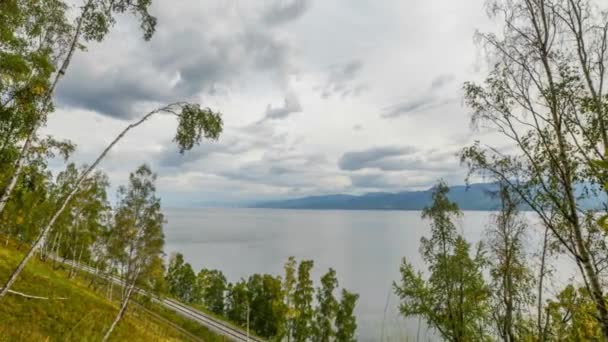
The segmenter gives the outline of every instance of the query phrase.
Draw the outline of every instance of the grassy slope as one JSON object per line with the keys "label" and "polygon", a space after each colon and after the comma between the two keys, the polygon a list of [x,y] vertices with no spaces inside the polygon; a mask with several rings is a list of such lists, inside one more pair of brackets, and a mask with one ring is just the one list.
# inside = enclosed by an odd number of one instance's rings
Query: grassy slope
{"label": "grassy slope", "polygon": [[[36,259],[30,262],[15,285],[13,290],[33,295],[54,298],[63,297],[67,300],[47,300],[29,299],[12,294],[0,300],[0,341],[100,341],[119,309],[116,303],[111,303],[101,295],[90,290],[87,286],[86,280],[77,278],[69,281],[65,271],[55,270],[48,264],[43,263]],[[205,329],[190,321],[162,310],[156,310],[156,317],[133,305],[112,335],[112,341],[183,341],[194,340],[171,326],[157,316],[163,317],[193,334],[207,341],[221,340]],[[17,264],[22,254],[10,245],[5,247],[3,242],[0,246],[0,279],[2,283],[8,278],[8,274]]]}

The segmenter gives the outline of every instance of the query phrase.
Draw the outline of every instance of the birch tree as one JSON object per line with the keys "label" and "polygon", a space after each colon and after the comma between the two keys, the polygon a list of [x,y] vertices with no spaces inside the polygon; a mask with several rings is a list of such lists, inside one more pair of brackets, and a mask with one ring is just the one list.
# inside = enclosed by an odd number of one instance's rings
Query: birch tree
{"label": "birch tree", "polygon": [[534,278],[531,269],[528,268],[524,246],[526,239],[527,224],[518,211],[519,204],[506,187],[501,187],[496,195],[500,198],[500,211],[492,216],[492,220],[487,231],[487,240],[491,294],[490,317],[499,338],[506,342],[522,340],[529,333],[527,325],[527,313],[534,300],[532,293]]}
{"label": "birch tree", "polygon": [[289,256],[288,261],[284,264],[284,268],[285,276],[283,282],[283,291],[285,299],[286,313],[286,337],[288,342],[291,342],[292,336],[293,338],[294,321],[296,317],[296,310],[294,304],[294,297],[296,282],[296,261],[294,256]]}
{"label": "birch tree", "polygon": [[312,335],[312,323],[314,316],[313,300],[314,292],[313,282],[311,278],[310,273],[314,265],[313,260],[304,260],[299,263],[297,275],[297,283],[295,289],[293,301],[295,312],[296,312],[293,324],[293,341],[300,342],[306,341],[308,337]]}
{"label": "birch tree", "polygon": [[321,287],[317,288],[317,293],[316,297],[317,301],[317,305],[314,322],[313,323],[313,332],[312,341],[319,342],[327,342],[332,341],[336,334],[334,323],[339,308],[339,304],[334,294],[335,289],[338,287],[338,282],[335,270],[330,268],[326,274],[321,277]]}
{"label": "birch tree", "polygon": [[156,177],[147,165],[141,165],[129,178],[129,185],[118,190],[120,201],[116,210],[112,235],[115,248],[121,251],[116,261],[120,266],[123,283],[123,292],[119,312],[104,336],[103,340],[106,341],[125,314],[130,300],[137,287],[142,288],[150,281],[149,276],[154,273],[154,268],[162,258],[163,253],[164,239],[163,229],[164,217],[161,211],[160,199],[156,196],[154,184]]}
{"label": "birch tree", "polygon": [[466,102],[473,111],[472,122],[477,127],[487,127],[502,134],[514,149],[508,151],[477,142],[463,151],[462,158],[473,173],[491,177],[505,183],[528,207],[534,211],[568,255],[575,260],[585,287],[591,296],[604,339],[608,339],[608,309],[605,290],[602,284],[608,258],[606,243],[606,231],[600,227],[583,204],[594,203],[596,207],[606,207],[607,203],[598,200],[607,175],[599,170],[592,161],[607,159],[608,138],[606,109],[606,51],[608,47],[608,20],[598,3],[586,0],[492,0],[488,6],[490,15],[502,25],[501,34],[481,33],[477,36],[487,51],[491,67],[484,83],[466,83],[464,87]]}
{"label": "birch tree", "polygon": [[356,342],[356,331],[357,327],[356,318],[354,314],[354,311],[359,295],[343,289],[339,306],[337,311],[335,323],[336,333],[335,342]]}
{"label": "birch tree", "polygon": [[432,197],[432,204],[423,210],[422,218],[431,219],[431,236],[421,238],[421,253],[430,273],[426,280],[420,271],[416,272],[413,266],[404,258],[400,271],[402,281],[394,283],[395,292],[401,300],[400,311],[404,317],[417,316],[425,320],[429,326],[437,330],[444,340],[458,342],[477,340],[482,340],[486,337],[484,323],[487,313],[488,289],[481,273],[485,260],[479,249],[475,256],[471,257],[470,245],[457,231],[454,220],[462,215],[456,204],[450,201],[447,196],[449,189],[445,183],[441,182],[435,187]]}

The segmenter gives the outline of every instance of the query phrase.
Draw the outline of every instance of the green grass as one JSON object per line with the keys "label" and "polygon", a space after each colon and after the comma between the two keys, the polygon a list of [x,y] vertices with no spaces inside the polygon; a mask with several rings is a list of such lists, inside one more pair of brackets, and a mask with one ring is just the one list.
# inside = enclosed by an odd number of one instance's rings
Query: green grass
{"label": "green grass", "polygon": [[[51,300],[29,299],[13,294],[9,294],[0,300],[0,341],[100,341],[118,311],[118,303],[108,301],[103,295],[90,289],[86,277],[79,277],[69,280],[65,270],[55,269],[48,263],[44,263],[33,257],[12,289],[31,295],[53,298],[65,297],[67,300],[49,299]],[[192,341],[194,335],[205,341],[221,341],[223,340],[194,322],[160,308],[152,308],[151,313],[136,305],[131,305],[127,313],[112,335],[111,341]],[[6,246],[0,243],[0,282],[4,283],[10,273],[18,263],[23,253],[10,243]],[[113,293],[118,294],[118,288]]]}

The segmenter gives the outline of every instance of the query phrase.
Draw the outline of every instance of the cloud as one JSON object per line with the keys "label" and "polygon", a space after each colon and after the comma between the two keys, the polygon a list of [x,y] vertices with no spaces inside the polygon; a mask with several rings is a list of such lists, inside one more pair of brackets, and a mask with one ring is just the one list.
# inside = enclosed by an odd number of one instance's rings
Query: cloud
{"label": "cloud", "polygon": [[220,155],[227,156],[231,159],[237,160],[246,156],[251,153],[258,152],[269,153],[270,150],[276,153],[290,147],[290,145],[285,134],[278,133],[272,126],[263,122],[259,122],[254,124],[227,129],[219,140],[211,142],[206,141],[199,146],[184,154],[180,154],[177,148],[170,144],[163,144],[163,146],[170,146],[162,150],[156,157],[159,166],[169,168],[180,169],[197,170],[203,162]]}
{"label": "cloud", "polygon": [[[110,154],[101,166],[109,175],[113,185],[126,184],[129,172],[142,162],[150,163],[159,176],[159,190],[164,202],[191,205],[199,203],[240,203],[244,200],[332,193],[356,193],[432,185],[436,179],[462,175],[457,158],[449,154],[455,146],[480,136],[469,136],[468,114],[453,100],[459,97],[458,79],[478,79],[470,67],[475,49],[470,38],[474,28],[481,26],[477,17],[483,16],[482,0],[454,4],[448,0],[406,3],[396,0],[384,2],[347,1],[277,0],[256,1],[246,0],[154,1],[151,12],[159,18],[158,30],[150,42],[143,41],[136,21],[122,15],[106,41],[89,45],[86,53],[77,52],[65,79],[60,84],[55,103],[58,110],[50,117],[44,133],[73,140],[80,146],[73,160],[79,163],[90,163],[113,136],[127,125],[123,120],[138,117],[160,104],[180,100],[199,102],[221,111],[225,120],[224,131],[218,142],[206,142],[181,156],[171,142],[175,119],[162,114],[131,133]],[[406,120],[378,120],[380,116],[396,119],[411,114]],[[445,58],[445,50],[451,51],[450,58]],[[427,20],[430,12],[437,20]]]}
{"label": "cloud", "polygon": [[263,17],[266,23],[273,25],[280,24],[286,22],[292,21],[300,17],[307,11],[310,6],[311,2],[310,0],[275,0],[273,4],[266,10]]}
{"label": "cloud", "polygon": [[355,174],[350,176],[351,181],[353,186],[357,188],[388,188],[396,186],[394,183],[387,179],[386,175],[379,173],[373,174]]}
{"label": "cloud", "polygon": [[[155,71],[145,67],[126,70],[120,67],[110,70],[97,70],[94,66],[89,64],[90,60],[84,59],[74,65],[63,81],[59,84],[57,92],[57,99],[60,106],[85,109],[118,118],[131,118],[143,114],[136,111],[136,105],[148,102],[164,102],[169,100],[171,91]],[[164,89],[169,91],[165,93]]]}
{"label": "cloud", "polygon": [[426,110],[442,106],[453,101],[452,99],[442,99],[438,94],[439,91],[454,80],[454,76],[449,74],[443,74],[433,79],[429,88],[421,95],[414,99],[403,101],[385,108],[384,112],[380,117],[387,118],[394,118],[417,113]]}
{"label": "cloud", "polygon": [[373,148],[361,151],[347,152],[343,154],[338,163],[340,169],[345,171],[378,170],[387,172],[402,171],[418,171],[449,172],[460,167],[456,155],[456,151],[449,150],[445,151],[441,151],[434,149],[422,149],[412,146],[398,147],[400,146],[386,146]]}
{"label": "cloud", "polygon": [[384,160],[391,157],[408,155],[417,152],[417,148],[411,146],[403,147],[388,146],[386,147],[378,147],[360,151],[348,152],[343,154],[338,163],[340,169],[351,171],[358,170],[371,167],[378,168],[379,164]]}
{"label": "cloud", "polygon": [[302,107],[299,100],[297,96],[293,90],[288,90],[284,99],[284,103],[282,106],[274,107],[268,103],[266,110],[264,119],[285,119],[290,115],[294,113],[298,113],[302,111]]}
{"label": "cloud", "polygon": [[179,153],[178,148],[174,147],[164,149],[158,157],[158,165],[162,167],[167,167],[178,168],[186,166],[188,164],[197,162],[208,158],[214,154],[236,154],[245,151],[244,149],[240,149],[235,145],[224,142],[221,143],[217,142],[210,142],[202,145],[183,154]]}
{"label": "cloud", "polygon": [[[118,42],[125,38],[114,35],[96,48],[95,54],[78,53],[75,57],[70,70],[58,87],[57,100],[59,106],[95,111],[108,116],[124,119],[130,119],[141,114],[138,108],[155,103],[183,100],[198,100],[201,94],[214,95],[218,89],[230,89],[245,82],[245,77],[258,74],[276,82],[278,87],[286,87],[285,82],[293,67],[290,38],[265,24],[270,18],[283,23],[294,19],[306,11],[309,1],[295,1],[287,3],[245,4],[237,8],[229,6],[204,4],[201,11],[192,12],[191,5],[196,5],[189,0],[177,4],[158,4],[156,10],[162,13],[162,23],[150,43],[137,40],[130,35],[125,43]],[[260,11],[267,13],[263,16],[256,15]],[[129,31],[135,29],[125,24]]]}
{"label": "cloud", "polygon": [[455,79],[453,75],[449,74],[442,74],[432,80],[431,85],[431,89],[438,89],[450,83]]}
{"label": "cloud", "polygon": [[436,104],[436,99],[433,97],[426,96],[428,97],[424,97],[409,101],[405,101],[392,106],[387,108],[382,115],[383,118],[393,118],[401,116],[410,114],[430,107]]}
{"label": "cloud", "polygon": [[342,65],[335,65],[330,67],[325,85],[323,86],[321,96],[324,98],[328,98],[334,96],[338,96],[345,97],[350,95],[357,96],[366,88],[363,84],[356,84],[356,80],[360,74],[363,67],[363,62],[357,58]]}
{"label": "cloud", "polygon": [[[313,193],[325,192],[340,185],[340,180],[335,181],[337,176],[330,171],[331,165],[325,157],[320,154],[311,153],[309,154],[285,154],[274,157],[270,154],[266,154],[262,158],[245,163],[233,170],[227,170],[221,173],[222,176],[234,181],[243,181],[258,184],[262,184],[277,188],[282,188],[292,193],[298,193],[302,192]],[[348,182],[344,181],[342,185],[346,186]]]}

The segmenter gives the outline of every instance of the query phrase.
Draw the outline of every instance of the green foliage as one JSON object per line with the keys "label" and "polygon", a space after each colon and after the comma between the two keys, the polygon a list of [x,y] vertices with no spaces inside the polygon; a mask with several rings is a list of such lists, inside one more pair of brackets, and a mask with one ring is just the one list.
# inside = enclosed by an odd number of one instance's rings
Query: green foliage
{"label": "green foliage", "polygon": [[242,279],[240,281],[234,284],[228,284],[228,291],[226,299],[226,317],[231,321],[241,326],[245,326],[247,322],[250,308],[250,301],[248,283]]}
{"label": "green foliage", "polygon": [[184,263],[183,255],[181,253],[177,253],[171,256],[165,278],[168,288],[169,293],[184,303],[197,303],[201,301],[201,295],[199,292],[197,285],[197,277],[189,263]]}
{"label": "green foliage", "polygon": [[359,295],[355,294],[343,289],[341,299],[337,313],[335,322],[336,330],[335,342],[356,342],[356,332],[357,326],[356,319],[354,315],[354,311]]}
{"label": "green foliage", "polygon": [[[25,243],[33,241],[38,235],[40,227],[47,221],[56,203],[58,195],[58,187],[53,180],[48,165],[49,158],[55,158],[60,156],[65,159],[75,150],[73,144],[63,141],[58,141],[49,137],[41,141],[37,141],[32,148],[21,176],[17,181],[13,194],[12,200],[8,202],[5,208],[0,214],[0,228],[6,233]],[[0,167],[0,185],[10,175],[13,169],[10,165],[14,157],[6,154],[0,154],[0,165],[7,168]]]}
{"label": "green foliage", "polygon": [[547,327],[552,340],[561,341],[597,341],[602,340],[602,333],[600,327],[596,318],[597,312],[591,297],[587,291],[583,288],[576,289],[573,285],[568,285],[557,295],[557,298],[548,302],[547,309],[550,325]]}
{"label": "green foliage", "polygon": [[208,108],[201,109],[199,105],[193,104],[185,104],[182,108],[179,118],[178,126],[174,141],[179,145],[180,153],[192,149],[194,145],[198,145],[203,137],[206,139],[217,140],[223,128],[223,121],[220,114],[214,112]]}
{"label": "green foliage", "polygon": [[295,342],[302,342],[306,341],[308,337],[312,335],[312,323],[314,315],[313,302],[314,288],[310,273],[314,265],[313,260],[304,260],[299,263],[297,275],[297,282],[294,294],[293,302],[296,315],[293,325],[293,337]]}
{"label": "green foliage", "polygon": [[334,291],[338,286],[338,282],[335,270],[330,268],[328,272],[321,277],[321,287],[317,289],[317,293],[316,297],[318,306],[315,313],[315,320],[313,324],[313,331],[312,340],[320,342],[328,342],[332,340],[336,334],[334,326],[334,321],[336,318],[339,307],[339,304],[334,295]]}
{"label": "green foliage", "polygon": [[[87,179],[79,189],[74,201],[70,202],[69,207],[56,222],[53,233],[54,237],[59,237],[55,251],[59,256],[88,263],[92,258],[92,247],[109,223],[108,217],[110,208],[106,193],[109,182],[105,174],[98,172]],[[58,175],[54,185],[52,197],[54,204],[53,208],[73,189],[80,172],[72,162]],[[53,213],[47,212],[48,217]]]}
{"label": "green foliage", "polygon": [[[465,102],[473,111],[472,124],[501,134],[507,140],[498,147],[484,144],[479,141],[463,150],[462,159],[469,167],[471,174],[486,176],[504,183],[535,213],[565,254],[576,263],[597,310],[597,319],[602,328],[603,340],[608,339],[608,307],[606,298],[604,273],[607,253],[605,222],[588,219],[597,214],[584,208],[585,204],[592,201],[596,208],[606,208],[605,191],[608,173],[598,172],[595,160],[606,161],[608,143],[607,100],[603,86],[605,79],[605,47],[608,42],[606,31],[608,20],[603,13],[606,5],[588,0],[557,2],[516,0],[512,1],[492,1],[489,7],[492,17],[500,21],[500,34],[484,33],[477,34],[492,61],[490,71],[482,83],[464,83]],[[509,151],[502,150],[502,146],[512,146]]]}
{"label": "green foliage", "polygon": [[534,277],[532,271],[527,264],[524,242],[526,238],[527,224],[520,215],[517,208],[519,204],[507,187],[502,186],[498,194],[501,199],[501,211],[493,216],[492,224],[488,228],[488,259],[491,282],[490,286],[492,295],[490,309],[490,318],[499,337],[504,341],[512,341],[521,340],[530,333],[528,325],[529,321],[528,312],[533,300],[532,290],[534,283]]}
{"label": "green foliage", "polygon": [[284,268],[285,276],[283,282],[283,291],[285,299],[286,309],[286,335],[289,340],[293,335],[293,327],[297,313],[293,301],[296,283],[297,282],[296,275],[296,269],[297,263],[294,256],[289,256],[288,261],[284,264]]}
{"label": "green foliage", "polygon": [[198,287],[200,288],[202,301],[206,308],[217,315],[224,315],[225,294],[227,287],[227,281],[223,273],[218,270],[212,270],[202,269],[198,274],[197,279]]}
{"label": "green foliage", "polygon": [[462,215],[456,205],[447,198],[449,188],[442,182],[435,187],[432,205],[423,211],[422,217],[431,219],[431,238],[421,238],[421,254],[429,269],[430,275],[428,280],[424,280],[421,273],[416,273],[411,265],[404,259],[400,270],[402,279],[400,284],[394,283],[395,292],[401,299],[400,311],[405,317],[416,316],[424,318],[430,326],[438,330],[445,340],[455,341],[483,340],[483,322],[487,313],[488,291],[481,272],[484,260],[480,250],[473,259],[470,255],[470,246],[457,232],[452,220]]}
{"label": "green foliage", "polygon": [[55,61],[70,35],[72,30],[66,17],[67,6],[63,1],[53,0],[48,1],[12,0],[0,2],[0,99],[0,138],[2,150],[23,138],[39,120],[44,120],[41,110],[47,96],[47,92],[50,87],[52,74],[56,70]]}
{"label": "green foliage", "polygon": [[156,197],[154,184],[156,177],[147,165],[142,165],[134,172],[129,175],[129,186],[119,188],[118,193],[120,199],[114,217],[114,224],[112,228],[110,245],[113,252],[112,256],[116,264],[121,265],[122,274],[127,284],[137,284],[140,288],[148,289],[155,280],[152,276],[159,277],[158,273],[154,267],[158,265],[163,253],[164,239],[163,229],[164,217],[161,212],[160,199]]}
{"label": "green foliage", "polygon": [[157,20],[148,11],[151,4],[151,0],[86,0],[83,10],[82,19],[82,30],[84,38],[88,41],[102,41],[109,32],[110,28],[116,23],[115,15],[125,13],[131,13],[139,20],[142,31],[145,40],[150,40],[155,31]]}
{"label": "green foliage", "polygon": [[249,279],[247,283],[249,298],[250,312],[250,326],[259,336],[279,341],[284,334],[285,330],[285,316],[286,308],[283,299],[283,295],[281,287],[281,279],[267,274],[262,275],[254,274]]}

